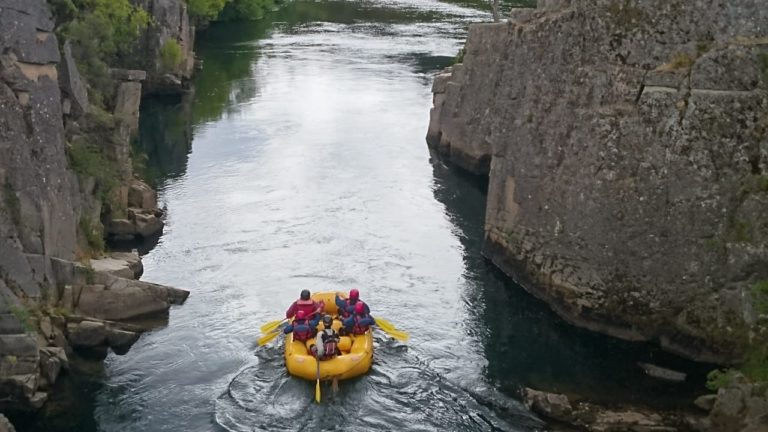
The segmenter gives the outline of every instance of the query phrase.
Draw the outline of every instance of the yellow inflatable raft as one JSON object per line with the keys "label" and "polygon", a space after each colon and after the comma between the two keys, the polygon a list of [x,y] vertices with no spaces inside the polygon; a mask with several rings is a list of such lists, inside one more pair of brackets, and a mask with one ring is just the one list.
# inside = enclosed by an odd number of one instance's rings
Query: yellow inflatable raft
{"label": "yellow inflatable raft", "polygon": [[[370,369],[373,359],[373,342],[372,331],[370,330],[362,335],[343,336],[338,344],[342,354],[331,359],[320,361],[319,379],[324,380],[330,380],[336,378],[343,380],[348,379],[364,374]],[[285,348],[285,361],[288,372],[292,375],[309,380],[316,380],[318,371],[316,358],[311,355],[308,348],[313,341],[302,342],[293,340],[293,333],[286,335]],[[325,314],[336,315],[337,309],[335,302],[336,292],[320,292],[311,296],[314,301],[325,301]],[[335,319],[332,327],[338,331],[342,324],[339,320]],[[323,324],[319,323],[318,329],[323,329]],[[339,294],[343,299],[346,296]]]}

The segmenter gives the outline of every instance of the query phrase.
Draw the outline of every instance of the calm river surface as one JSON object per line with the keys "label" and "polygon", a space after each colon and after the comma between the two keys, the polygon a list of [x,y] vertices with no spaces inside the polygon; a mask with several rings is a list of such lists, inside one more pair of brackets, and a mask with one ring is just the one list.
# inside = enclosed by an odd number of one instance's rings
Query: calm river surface
{"label": "calm river surface", "polygon": [[[690,370],[698,368],[648,347],[624,343],[570,327],[481,258],[485,185],[431,158],[424,139],[430,106],[432,75],[447,64],[460,48],[469,23],[490,20],[487,12],[472,5],[425,0],[294,2],[258,23],[218,24],[201,34],[197,49],[204,66],[195,79],[196,94],[188,101],[156,100],[143,104],[141,144],[150,156],[148,171],[156,178],[169,222],[158,244],[144,258],[146,280],[190,289],[188,303],[172,309],[168,326],[143,335],[127,356],[110,355],[103,367],[96,365],[89,378],[65,378],[60,396],[48,407],[48,417],[30,426],[30,430],[67,431],[436,430],[539,430],[546,426],[517,402],[519,386],[587,395],[600,401],[677,404],[698,390],[699,374],[684,385],[663,384],[643,376],[636,363],[643,360]],[[374,367],[369,375],[343,384],[334,397],[326,386],[323,405],[312,403],[314,384],[290,377],[284,370],[281,339],[262,349],[255,345],[260,324],[280,317],[301,290],[345,290],[358,287],[375,315],[386,317],[412,336],[407,346],[378,335]]]}

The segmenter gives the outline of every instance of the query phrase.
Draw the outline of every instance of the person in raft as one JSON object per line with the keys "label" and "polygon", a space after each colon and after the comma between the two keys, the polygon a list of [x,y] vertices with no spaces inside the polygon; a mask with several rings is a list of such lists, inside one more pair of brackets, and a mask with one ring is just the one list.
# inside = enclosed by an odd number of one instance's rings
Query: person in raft
{"label": "person in raft", "polygon": [[361,302],[358,302],[354,307],[354,314],[342,322],[346,331],[347,332],[356,335],[360,335],[366,333],[371,325],[375,325],[375,320],[366,311],[365,305]]}
{"label": "person in raft", "polygon": [[363,304],[366,314],[369,314],[370,312],[368,305],[363,302],[359,297],[359,289],[351,289],[349,293],[348,299],[341,299],[337,294],[335,298],[335,303],[338,308],[339,317],[343,320],[348,318],[352,316],[354,312],[355,305],[359,303]]}
{"label": "person in raft", "polygon": [[312,316],[317,314],[316,318],[318,322],[324,309],[324,301],[315,302],[309,297],[311,296],[310,291],[305,289],[301,291],[300,299],[294,302],[289,308],[286,313],[286,318],[290,319],[297,315],[297,311],[303,311],[306,318],[311,318]]}
{"label": "person in raft", "polygon": [[286,334],[293,332],[293,336],[294,340],[304,342],[313,338],[316,333],[316,328],[320,320],[319,316],[312,320],[307,319],[305,312],[303,310],[299,310],[296,314],[293,322],[284,328],[283,332]]}
{"label": "person in raft", "polygon": [[329,360],[341,354],[338,344],[340,340],[339,334],[332,327],[333,319],[330,315],[326,315],[322,318],[324,329],[318,333],[315,343],[310,346],[310,351],[318,360]]}

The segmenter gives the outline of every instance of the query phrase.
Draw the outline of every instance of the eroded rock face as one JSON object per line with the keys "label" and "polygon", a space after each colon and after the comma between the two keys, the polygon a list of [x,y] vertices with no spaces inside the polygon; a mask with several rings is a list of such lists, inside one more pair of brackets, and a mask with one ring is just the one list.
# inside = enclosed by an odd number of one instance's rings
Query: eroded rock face
{"label": "eroded rock face", "polygon": [[76,222],[77,182],[67,168],[57,67],[60,57],[49,12],[43,1],[14,2],[7,0],[0,2],[0,58],[0,169],[0,274],[4,275],[5,286],[34,297],[40,296],[40,286],[47,277],[51,281],[54,276],[44,261],[50,256],[68,259],[74,258],[76,240]]}
{"label": "eroded rock face", "polygon": [[479,173],[482,158],[491,158],[484,253],[569,321],[587,328],[631,340],[656,340],[669,350],[700,360],[731,363],[741,357],[753,319],[748,298],[751,284],[768,278],[768,79],[764,58],[768,50],[768,8],[759,0],[737,2],[665,0],[632,1],[604,0],[543,1],[544,9],[519,11],[509,22],[471,27],[464,64],[435,80],[435,106],[430,127],[430,142],[453,160]]}

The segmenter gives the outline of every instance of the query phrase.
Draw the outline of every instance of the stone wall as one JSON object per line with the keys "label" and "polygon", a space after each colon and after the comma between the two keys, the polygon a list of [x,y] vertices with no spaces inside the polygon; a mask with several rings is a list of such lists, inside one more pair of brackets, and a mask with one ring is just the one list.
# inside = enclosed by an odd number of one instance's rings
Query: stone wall
{"label": "stone wall", "polygon": [[629,340],[656,340],[667,349],[701,361],[738,362],[750,337],[749,329],[755,322],[750,286],[768,278],[768,118],[768,10],[762,1],[604,0],[543,1],[540,9],[516,11],[508,23],[476,25],[470,31],[463,64],[435,79],[435,102],[428,139],[453,161],[476,172],[490,159],[485,254],[572,323]]}

